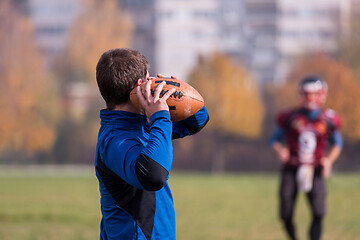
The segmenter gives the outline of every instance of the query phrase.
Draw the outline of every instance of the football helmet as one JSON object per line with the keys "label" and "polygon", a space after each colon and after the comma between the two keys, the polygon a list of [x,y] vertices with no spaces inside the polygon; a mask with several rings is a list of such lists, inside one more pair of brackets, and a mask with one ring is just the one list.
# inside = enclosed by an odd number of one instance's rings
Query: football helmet
{"label": "football helmet", "polygon": [[303,106],[308,109],[313,110],[320,108],[325,102],[326,101],[328,86],[327,88],[327,84],[321,77],[314,75],[310,75],[305,77],[300,81],[300,82],[298,86],[299,93],[301,100]]}

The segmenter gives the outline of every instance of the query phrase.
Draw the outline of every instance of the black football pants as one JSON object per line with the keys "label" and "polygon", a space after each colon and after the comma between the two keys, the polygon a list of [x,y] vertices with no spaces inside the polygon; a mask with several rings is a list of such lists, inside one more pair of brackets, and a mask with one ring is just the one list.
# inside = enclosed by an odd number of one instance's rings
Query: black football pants
{"label": "black football pants", "polygon": [[[281,173],[280,194],[279,193],[280,201],[280,216],[283,223],[286,231],[288,235],[291,240],[296,240],[296,230],[293,222],[293,218],[294,208],[298,191],[296,180],[296,176],[297,168],[286,169],[284,168]],[[322,220],[325,215],[326,211],[326,207],[325,203],[326,197],[326,186],[324,178],[321,175],[321,168],[316,168],[314,172],[314,178],[313,187],[311,191],[307,195],[308,202],[311,208],[312,214],[312,222],[309,231],[309,235],[311,240],[319,240],[321,235],[322,227]]]}

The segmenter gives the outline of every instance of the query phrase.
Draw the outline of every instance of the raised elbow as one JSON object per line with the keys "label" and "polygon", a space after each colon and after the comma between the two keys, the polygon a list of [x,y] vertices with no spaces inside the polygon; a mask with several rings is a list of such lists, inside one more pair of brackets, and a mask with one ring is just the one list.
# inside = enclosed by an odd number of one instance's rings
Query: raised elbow
{"label": "raised elbow", "polygon": [[141,185],[148,191],[157,191],[161,189],[165,184],[169,173],[164,167],[152,159],[147,156],[143,154],[140,154],[137,159],[135,166],[135,171]]}

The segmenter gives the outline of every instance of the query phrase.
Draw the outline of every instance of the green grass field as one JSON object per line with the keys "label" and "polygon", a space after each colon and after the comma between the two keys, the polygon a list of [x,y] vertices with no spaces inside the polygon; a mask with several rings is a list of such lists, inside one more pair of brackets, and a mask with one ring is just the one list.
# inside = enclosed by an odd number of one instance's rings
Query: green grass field
{"label": "green grass field", "polygon": [[[274,174],[235,174],[223,175],[172,173],[170,183],[173,192],[177,217],[177,239],[182,240],[253,240],[269,240],[286,239],[277,217],[277,193],[278,177]],[[60,174],[53,176],[48,176],[0,174],[0,240],[80,240],[99,239],[99,224],[100,218],[98,184],[91,171],[76,178],[76,174],[64,176]],[[349,240],[360,239],[360,176],[356,174],[337,174],[328,181],[328,213],[325,223],[323,240]],[[300,239],[307,239],[306,235],[310,217],[304,196],[302,194],[297,202],[296,217]]]}

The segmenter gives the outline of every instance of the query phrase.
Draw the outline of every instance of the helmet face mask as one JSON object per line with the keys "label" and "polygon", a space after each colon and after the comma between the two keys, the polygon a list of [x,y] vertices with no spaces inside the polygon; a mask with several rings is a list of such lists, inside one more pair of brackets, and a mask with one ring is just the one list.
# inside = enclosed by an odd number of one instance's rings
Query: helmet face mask
{"label": "helmet face mask", "polygon": [[301,100],[302,106],[310,110],[315,110],[321,108],[321,106],[325,103],[327,94],[327,85],[325,81],[321,78],[317,76],[306,76],[299,84],[299,93]]}

